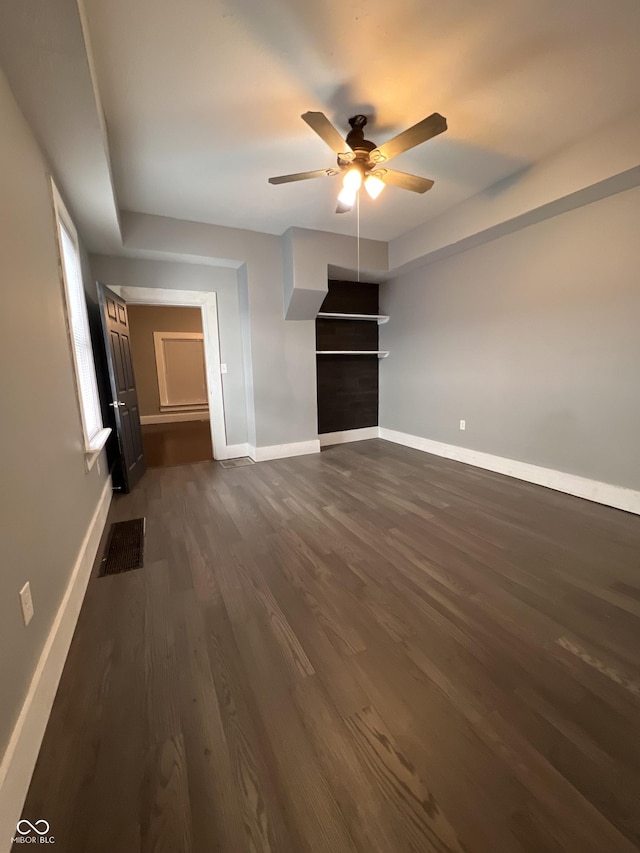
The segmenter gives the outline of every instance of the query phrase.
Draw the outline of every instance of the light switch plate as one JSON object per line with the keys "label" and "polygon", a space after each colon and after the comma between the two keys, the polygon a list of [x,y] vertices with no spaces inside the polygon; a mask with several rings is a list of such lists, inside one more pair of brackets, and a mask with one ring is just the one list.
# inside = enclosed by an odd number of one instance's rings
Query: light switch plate
{"label": "light switch plate", "polygon": [[461,419],[460,422],[460,430],[466,430],[466,421]]}
{"label": "light switch plate", "polygon": [[227,367],[226,363],[221,363],[220,371],[222,375],[227,373]]}

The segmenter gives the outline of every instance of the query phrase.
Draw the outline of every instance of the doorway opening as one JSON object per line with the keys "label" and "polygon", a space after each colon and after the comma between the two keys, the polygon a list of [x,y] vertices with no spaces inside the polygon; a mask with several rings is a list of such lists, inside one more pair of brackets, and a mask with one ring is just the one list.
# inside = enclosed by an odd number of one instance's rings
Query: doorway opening
{"label": "doorway opening", "polygon": [[113,288],[128,306],[138,305],[151,306],[195,307],[200,311],[203,330],[207,388],[208,392],[210,430],[213,448],[213,459],[218,460],[246,455],[246,445],[228,446],[227,441],[222,376],[223,366],[220,359],[220,340],[218,322],[217,295],[212,291],[193,291],[120,285]]}
{"label": "doorway opening", "polygon": [[149,467],[166,467],[213,460],[208,387],[207,383],[202,312],[198,306],[152,305],[129,304],[128,308],[133,362],[137,385],[144,452]]}

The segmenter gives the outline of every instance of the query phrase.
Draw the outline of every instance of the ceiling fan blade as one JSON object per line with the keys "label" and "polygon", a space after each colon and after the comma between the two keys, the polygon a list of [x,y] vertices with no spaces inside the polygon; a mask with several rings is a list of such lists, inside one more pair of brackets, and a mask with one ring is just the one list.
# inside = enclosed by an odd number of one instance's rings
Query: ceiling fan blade
{"label": "ceiling fan blade", "polygon": [[309,111],[300,116],[332,150],[337,154],[353,154],[352,149],[346,141],[323,113],[319,112]]}
{"label": "ceiling fan blade", "polygon": [[389,140],[371,152],[371,159],[377,163],[382,163],[414,147],[443,132],[447,129],[447,120],[437,112],[433,114]]}
{"label": "ceiling fan blade", "polygon": [[338,174],[338,170],[332,169],[320,169],[322,170],[317,170],[274,177],[268,179],[269,183],[274,185],[316,178],[319,177],[331,177]]}
{"label": "ceiling fan blade", "polygon": [[374,170],[373,175],[382,179],[384,183],[414,192],[419,193],[424,193],[433,187],[434,181],[432,180],[398,171],[389,169]]}

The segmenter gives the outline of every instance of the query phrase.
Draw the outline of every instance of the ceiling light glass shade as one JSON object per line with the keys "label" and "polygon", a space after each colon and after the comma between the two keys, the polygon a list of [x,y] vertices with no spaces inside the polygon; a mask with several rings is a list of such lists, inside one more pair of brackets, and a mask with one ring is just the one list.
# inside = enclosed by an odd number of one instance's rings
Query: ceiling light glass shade
{"label": "ceiling light glass shade", "polygon": [[348,188],[344,186],[338,196],[338,201],[347,207],[352,207],[355,203],[357,190]]}
{"label": "ceiling light glass shade", "polygon": [[373,175],[369,175],[365,180],[364,185],[367,192],[372,199],[376,199],[385,187],[384,182],[379,178]]}
{"label": "ceiling light glass shade", "polygon": [[359,168],[350,168],[343,177],[343,189],[352,191],[354,193],[358,191],[362,184],[362,174]]}

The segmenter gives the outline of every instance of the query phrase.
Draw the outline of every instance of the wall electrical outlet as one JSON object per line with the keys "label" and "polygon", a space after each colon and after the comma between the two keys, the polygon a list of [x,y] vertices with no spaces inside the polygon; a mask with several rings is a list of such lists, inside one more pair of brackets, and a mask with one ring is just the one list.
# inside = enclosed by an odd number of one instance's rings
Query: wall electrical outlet
{"label": "wall electrical outlet", "polygon": [[22,588],[19,593],[24,622],[25,626],[29,624],[34,614],[34,609],[30,586],[28,581]]}
{"label": "wall electrical outlet", "polygon": [[460,422],[460,430],[466,430],[466,421],[461,419]]}
{"label": "wall electrical outlet", "polygon": [[226,374],[227,372],[227,367],[226,363],[221,363],[220,368],[221,375],[222,374]]}

